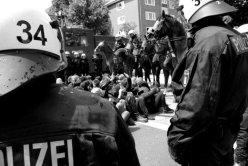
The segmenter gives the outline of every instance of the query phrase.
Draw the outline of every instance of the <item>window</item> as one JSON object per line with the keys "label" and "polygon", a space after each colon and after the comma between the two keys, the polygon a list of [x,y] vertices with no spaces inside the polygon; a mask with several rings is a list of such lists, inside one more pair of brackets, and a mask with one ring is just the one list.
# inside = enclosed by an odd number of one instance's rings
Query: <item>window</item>
{"label": "window", "polygon": [[121,16],[117,18],[117,24],[119,25],[125,23],[125,16]]}
{"label": "window", "polygon": [[176,5],[174,0],[170,0],[169,3],[169,8],[171,9],[175,9],[175,5]]}
{"label": "window", "polygon": [[156,20],[156,13],[152,12],[145,12],[146,18],[146,20]]}
{"label": "window", "polygon": [[155,0],[145,0],[145,5],[155,6]]}
{"label": "window", "polygon": [[125,8],[124,1],[122,1],[116,4],[116,10],[121,10]]}
{"label": "window", "polygon": [[161,0],[161,3],[164,4],[168,4],[167,0]]}
{"label": "window", "polygon": [[161,2],[161,6],[165,8],[168,8],[168,1],[166,0],[162,0]]}

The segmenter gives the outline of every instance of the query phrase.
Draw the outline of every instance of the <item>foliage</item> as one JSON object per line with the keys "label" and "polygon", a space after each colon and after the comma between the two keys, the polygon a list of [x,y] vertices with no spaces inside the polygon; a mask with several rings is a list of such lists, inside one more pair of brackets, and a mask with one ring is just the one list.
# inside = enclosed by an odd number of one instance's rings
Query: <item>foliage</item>
{"label": "foliage", "polygon": [[81,27],[89,29],[94,29],[95,33],[104,35],[109,33],[111,25],[110,24],[108,12],[109,14],[109,12],[107,8],[104,4],[104,0],[53,0],[52,2],[52,6],[49,10],[49,14],[54,17],[58,19],[60,19],[55,13],[61,10],[62,11],[62,15],[66,16],[67,24],[67,26],[76,27]]}
{"label": "foliage", "polygon": [[119,30],[122,31],[124,31],[127,35],[129,31],[130,30],[135,29],[137,26],[135,22],[128,22],[124,23],[121,25]]}
{"label": "foliage", "polygon": [[239,26],[240,25],[248,23],[248,0],[223,0],[227,3],[231,5],[236,7],[238,10],[238,11],[232,14],[232,18],[233,17],[236,24],[237,25]]}

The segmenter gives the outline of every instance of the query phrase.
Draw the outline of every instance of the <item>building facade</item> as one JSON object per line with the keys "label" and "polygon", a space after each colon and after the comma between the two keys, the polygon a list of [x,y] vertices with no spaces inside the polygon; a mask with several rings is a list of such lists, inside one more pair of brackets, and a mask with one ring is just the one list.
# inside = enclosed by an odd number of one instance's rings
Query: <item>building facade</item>
{"label": "building facade", "polygon": [[173,17],[178,18],[176,9],[178,5],[178,1],[180,0],[109,0],[106,4],[109,10],[109,14],[112,26],[112,35],[114,35],[120,32],[120,28],[122,27],[122,24],[126,23],[134,26],[135,27],[135,31],[140,35],[145,35],[148,29],[148,28],[153,26],[156,20],[161,14],[163,10],[164,10],[166,14],[172,15]]}

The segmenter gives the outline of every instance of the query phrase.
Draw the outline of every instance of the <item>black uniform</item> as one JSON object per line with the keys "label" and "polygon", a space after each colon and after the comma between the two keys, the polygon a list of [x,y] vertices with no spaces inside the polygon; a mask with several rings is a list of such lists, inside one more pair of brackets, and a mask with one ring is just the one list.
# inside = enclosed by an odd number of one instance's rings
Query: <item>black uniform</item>
{"label": "black uniform", "polygon": [[232,29],[228,29],[225,25],[211,26],[208,25],[199,29],[195,34],[195,44],[187,53],[174,73],[174,75],[180,75],[184,77],[183,82],[184,88],[174,116],[172,117],[170,126],[167,133],[168,137],[169,150],[173,158],[179,163],[192,166],[226,166],[233,165],[233,144],[236,140],[241,118],[246,106],[248,79],[247,75],[248,71],[248,39]]}
{"label": "black uniform", "polygon": [[28,83],[13,91],[5,95],[0,97],[1,112],[0,123],[0,165],[27,166],[35,166],[37,163],[43,166],[87,166],[91,165],[101,166],[120,165],[125,166],[130,165],[135,166],[139,165],[138,158],[136,152],[133,138],[125,123],[122,118],[111,104],[106,100],[88,92],[57,85],[50,84],[51,80],[49,77],[42,77],[31,83]]}
{"label": "black uniform", "polygon": [[119,61],[118,54],[119,56],[119,51],[123,49],[121,48],[125,48],[126,45],[124,40],[122,39],[120,39],[116,41],[114,47],[113,51],[114,51],[114,75],[119,74],[123,74],[124,72],[124,66],[122,61]]}

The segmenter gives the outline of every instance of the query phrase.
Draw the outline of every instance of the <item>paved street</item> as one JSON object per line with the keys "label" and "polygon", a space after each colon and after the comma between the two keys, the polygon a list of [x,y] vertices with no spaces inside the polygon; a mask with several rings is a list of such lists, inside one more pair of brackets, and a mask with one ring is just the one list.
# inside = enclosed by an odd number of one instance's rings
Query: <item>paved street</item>
{"label": "paved street", "polygon": [[[156,119],[151,121],[151,120],[147,123],[142,123],[136,122],[136,126],[131,126],[130,129],[134,137],[136,145],[136,147],[141,166],[179,166],[178,164],[173,161],[169,155],[168,151],[167,140],[166,132],[170,122],[169,121],[171,117],[173,114],[167,115],[169,114],[165,114],[162,113],[153,115]],[[169,106],[169,107],[175,109],[176,105],[173,101],[172,95],[171,93],[167,93],[167,95],[166,99]]]}
{"label": "paved street", "polygon": [[[136,122],[136,125],[134,126],[129,127],[134,137],[136,145],[136,147],[141,166],[180,166],[172,160],[168,152],[167,139],[166,133],[170,123],[170,119],[173,114],[169,114],[157,113],[159,114],[154,114],[155,120],[149,120],[148,123],[144,123]],[[170,108],[175,109],[176,107],[176,103],[174,103],[174,99],[172,93],[167,91],[166,96],[166,101]],[[161,84],[164,81],[162,75],[161,78]]]}

